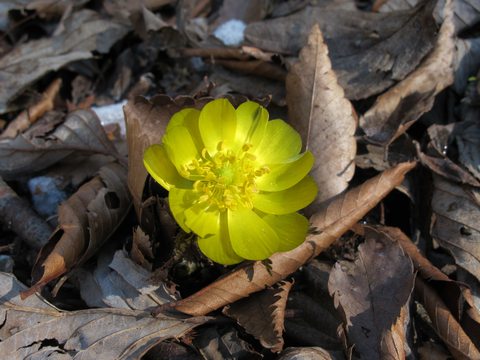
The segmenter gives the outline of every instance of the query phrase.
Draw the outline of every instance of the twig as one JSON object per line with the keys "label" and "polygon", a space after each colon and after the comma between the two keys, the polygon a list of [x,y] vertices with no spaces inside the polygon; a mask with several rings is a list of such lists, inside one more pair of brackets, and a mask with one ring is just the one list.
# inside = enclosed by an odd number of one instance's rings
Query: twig
{"label": "twig", "polygon": [[28,245],[37,250],[46,244],[52,231],[50,227],[37,213],[32,210],[30,205],[16,194],[0,177],[0,221],[24,240]]}
{"label": "twig", "polygon": [[14,138],[20,133],[27,129],[36,121],[47,112],[54,108],[54,100],[60,89],[62,83],[62,79],[55,79],[44,92],[40,101],[34,105],[23,111],[12,121],[8,125],[4,132],[0,134],[0,138]]}

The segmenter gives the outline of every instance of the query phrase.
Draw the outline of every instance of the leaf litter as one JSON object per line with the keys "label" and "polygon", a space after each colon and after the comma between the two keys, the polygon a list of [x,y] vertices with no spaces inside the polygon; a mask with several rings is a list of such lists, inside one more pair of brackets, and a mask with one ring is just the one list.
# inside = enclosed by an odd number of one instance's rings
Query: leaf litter
{"label": "leaf litter", "polygon": [[[345,0],[305,1],[196,1],[150,0],[140,4],[106,0],[98,2],[12,1],[0,19],[0,114],[0,270],[1,294],[0,352],[21,359],[107,358],[266,359],[422,358],[428,356],[480,359],[480,291],[475,217],[480,206],[479,185],[478,115],[480,103],[478,9],[474,1],[397,0],[358,2]],[[225,267],[215,264],[201,255],[193,238],[181,231],[170,213],[165,191],[148,175],[142,160],[146,147],[160,142],[171,116],[185,107],[202,108],[211,98],[226,97],[236,106],[249,98],[268,107],[272,119],[283,118],[301,133],[303,144],[316,157],[312,175],[319,187],[319,197],[304,213],[310,217],[310,229],[304,243],[291,251],[275,254],[266,260]],[[37,214],[31,180],[44,177],[53,179],[66,198],[57,209],[53,192],[41,194],[50,208]]]}

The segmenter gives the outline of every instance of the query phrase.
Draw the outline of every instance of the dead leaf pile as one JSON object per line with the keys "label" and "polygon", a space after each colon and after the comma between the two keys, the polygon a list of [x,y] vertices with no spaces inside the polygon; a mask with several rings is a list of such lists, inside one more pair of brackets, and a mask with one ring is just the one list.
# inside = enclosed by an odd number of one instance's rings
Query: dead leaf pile
{"label": "dead leaf pile", "polygon": [[[474,0],[380,0],[367,2],[349,0],[241,1],[107,0],[97,1],[20,0],[0,3],[0,322],[0,354],[12,359],[337,359],[480,359],[480,229],[477,222],[480,206],[480,47],[478,27],[480,8]],[[213,263],[199,252],[195,236],[180,230],[169,208],[168,193],[148,173],[143,164],[144,149],[161,141],[172,115],[185,108],[201,109],[206,103],[222,96],[237,106],[249,98],[268,108],[270,119],[282,118],[300,133],[304,150],[312,152],[315,160],[311,173],[319,188],[318,196],[304,212],[311,224],[304,242],[291,251],[276,253],[269,258],[228,267]]]}

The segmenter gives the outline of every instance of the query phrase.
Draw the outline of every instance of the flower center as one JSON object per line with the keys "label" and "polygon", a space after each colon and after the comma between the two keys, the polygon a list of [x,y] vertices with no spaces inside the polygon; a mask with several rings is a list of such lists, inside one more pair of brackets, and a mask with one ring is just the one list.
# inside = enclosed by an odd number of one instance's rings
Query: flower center
{"label": "flower center", "polygon": [[210,206],[214,206],[221,210],[231,209],[235,209],[239,207],[253,208],[253,196],[257,191],[255,181],[257,177],[259,177],[269,172],[268,167],[262,167],[257,164],[255,156],[249,152],[251,146],[245,144],[240,151],[236,153],[229,149],[224,149],[221,141],[217,147],[217,152],[214,156],[210,156],[204,148],[199,159],[195,159],[184,167],[182,175],[194,181],[194,190],[201,194],[198,203],[206,203]]}

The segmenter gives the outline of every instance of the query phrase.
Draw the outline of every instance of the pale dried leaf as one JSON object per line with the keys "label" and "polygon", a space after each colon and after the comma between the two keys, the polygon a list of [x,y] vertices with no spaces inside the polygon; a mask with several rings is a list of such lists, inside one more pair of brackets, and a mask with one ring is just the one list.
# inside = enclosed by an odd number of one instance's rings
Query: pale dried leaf
{"label": "pale dried leaf", "polygon": [[152,280],[152,274],[129,259],[122,250],[117,250],[112,257],[111,253],[102,253],[97,260],[97,266],[92,272],[85,270],[75,272],[72,274],[77,281],[83,300],[91,307],[108,307],[147,311],[155,307],[179,299],[170,293],[166,285],[162,283],[154,283]]}
{"label": "pale dried leaf", "polygon": [[328,56],[328,50],[319,27],[315,25],[312,30],[307,44],[300,53],[299,60],[290,70],[286,82],[289,119],[292,124],[300,133],[306,148],[313,153],[315,160],[311,173],[316,182],[320,192],[311,207],[317,205],[344,191],[348,187],[348,183],[353,176],[355,168],[356,141],[354,136],[357,123],[355,111],[349,100],[345,98],[343,88],[339,86]]}
{"label": "pale dried leaf", "polygon": [[86,9],[75,13],[65,23],[65,31],[58,35],[48,38],[33,40],[17,46],[11,51],[0,59],[0,82],[9,86],[0,86],[0,114],[8,111],[8,103],[17,96],[32,83],[48,72],[56,70],[69,63],[75,61],[94,57],[92,51],[107,53],[112,45],[129,31],[127,27],[114,21],[103,19],[94,11]]}
{"label": "pale dried leaf", "polygon": [[311,360],[333,360],[337,358],[330,356],[329,352],[319,347],[306,347],[304,348],[288,348],[284,351],[283,351],[278,360],[302,360],[306,359]]}
{"label": "pale dried leaf", "polygon": [[360,118],[360,124],[370,142],[385,145],[406,131],[420,116],[431,109],[436,95],[453,82],[453,63],[455,42],[453,37],[454,33],[452,0],[447,0],[444,10],[444,21],[440,29],[434,50],[428,56],[415,71],[410,74],[402,81],[377,98],[375,104]]}
{"label": "pale dried leaf", "polygon": [[284,343],[283,336],[285,311],[288,295],[293,284],[292,282],[283,282],[276,288],[267,289],[240,300],[224,308],[223,312],[228,316],[234,318],[240,326],[244,328],[246,332],[254,336],[264,347],[269,349],[273,352],[281,352]]}
{"label": "pale dried leaf", "polygon": [[70,270],[75,266],[80,265],[94,254],[115,230],[120,224],[130,208],[130,195],[128,191],[126,169],[119,164],[111,163],[101,168],[97,176],[82,186],[64,203],[59,208],[59,225],[52,235],[47,245],[42,248],[32,271],[32,288],[25,294],[30,294],[42,287],[46,283],[60,276]]}
{"label": "pale dried leaf", "polygon": [[6,139],[0,140],[0,176],[9,179],[42,170],[54,164],[74,152],[81,152],[89,154],[94,153],[109,155],[120,158],[114,146],[108,138],[97,116],[90,110],[78,110],[68,115],[64,122],[56,127],[51,134],[49,125],[40,123],[13,139]]}
{"label": "pale dried leaf", "polygon": [[320,26],[329,49],[331,62],[348,99],[363,99],[383,91],[412,72],[418,65],[422,59],[432,48],[436,34],[436,25],[431,13],[436,1],[431,0],[412,10],[383,14],[308,6],[302,10],[289,16],[248,24],[244,36],[250,44],[263,50],[285,54],[296,55],[306,43],[309,32],[317,22]]}
{"label": "pale dried leaf", "polygon": [[[0,353],[12,360],[35,359],[45,359],[48,353],[64,355],[68,359],[97,360],[100,353],[102,359],[138,359],[156,344],[166,339],[181,337],[192,329],[209,319],[203,317],[191,318],[187,319],[163,314],[153,318],[149,313],[139,311],[107,308],[103,309],[92,309],[69,312],[59,310],[36,294],[25,300],[20,300],[20,293],[27,289],[10,274],[0,273],[0,314],[2,321],[0,332]],[[56,359],[61,357],[51,357]]]}
{"label": "pale dried leaf", "polygon": [[374,207],[391,191],[402,182],[406,173],[415,167],[415,163],[402,163],[367,181],[362,185],[352,189],[331,202],[329,206],[311,217],[311,225],[317,229],[299,246],[288,252],[275,254],[270,258],[271,268],[267,269],[262,262],[255,262],[237,270],[216,281],[200,291],[172,305],[178,310],[190,314],[206,314],[219,308],[263,289],[267,286],[271,286],[288,276],[309,260],[322,252]]}
{"label": "pale dried leaf", "polygon": [[372,229],[366,228],[365,242],[359,246],[358,257],[355,262],[341,261],[337,263],[330,274],[329,285],[330,294],[334,297],[335,306],[339,309],[344,317],[344,327],[346,331],[349,343],[355,346],[355,350],[363,357],[370,359],[393,358],[405,358],[404,347],[406,336],[402,321],[399,326],[396,325],[402,311],[408,303],[414,284],[414,275],[412,262],[398,244]]}
{"label": "pale dried leaf", "polygon": [[439,337],[443,340],[456,359],[469,360],[476,360],[480,359],[480,352],[475,346],[443,302],[433,289],[420,278],[418,276],[415,281],[415,296],[424,306],[432,322],[434,328]]}

